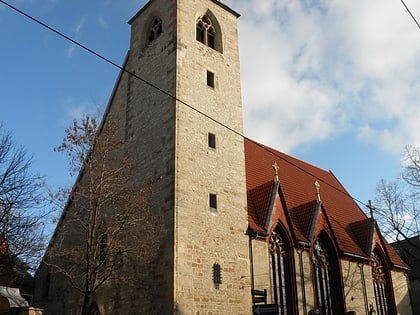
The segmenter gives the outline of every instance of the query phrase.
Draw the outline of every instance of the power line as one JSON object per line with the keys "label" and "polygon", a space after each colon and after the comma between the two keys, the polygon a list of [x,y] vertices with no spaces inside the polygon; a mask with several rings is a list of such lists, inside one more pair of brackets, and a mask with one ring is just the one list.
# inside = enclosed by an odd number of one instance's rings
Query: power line
{"label": "power line", "polygon": [[[109,64],[130,75],[160,92],[165,95],[177,101],[223,127],[237,135],[250,141],[264,150],[269,152],[274,156],[295,167],[301,171],[315,178],[318,178],[313,174],[292,162],[280,156],[271,150],[268,150],[267,147],[247,137],[241,133],[219,121],[205,113],[197,109],[193,106],[175,96],[152,83],[144,79],[133,72],[119,65],[108,58],[84,45],[61,32],[32,16],[10,4],[2,0],[0,2],[8,7],[59,36],[69,41],[79,47]],[[351,195],[346,191],[344,191],[336,187],[321,179],[317,179],[337,191],[352,199],[356,202],[368,208],[368,205]]]}
{"label": "power line", "polygon": [[403,0],[401,0],[402,3],[405,8],[413,20],[416,24],[418,28],[420,28],[420,24],[419,23],[414,16],[408,7]]}

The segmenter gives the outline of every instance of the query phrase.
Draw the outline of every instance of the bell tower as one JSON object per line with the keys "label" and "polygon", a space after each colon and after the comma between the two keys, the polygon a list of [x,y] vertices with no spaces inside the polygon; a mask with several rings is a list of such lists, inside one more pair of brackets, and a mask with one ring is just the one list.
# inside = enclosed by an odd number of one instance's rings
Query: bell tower
{"label": "bell tower", "polygon": [[142,312],[171,314],[247,314],[251,312],[248,242],[245,232],[247,225],[245,173],[237,25],[238,14],[221,2],[214,0],[150,0],[129,22],[131,29],[130,49],[125,66],[133,75],[122,74],[114,94],[112,107],[119,110],[129,150],[137,165],[136,178],[141,181],[153,180],[150,210],[161,218],[161,232],[156,235],[160,245],[156,257],[147,269],[147,275],[138,281],[147,282],[149,292],[138,294],[145,301]]}

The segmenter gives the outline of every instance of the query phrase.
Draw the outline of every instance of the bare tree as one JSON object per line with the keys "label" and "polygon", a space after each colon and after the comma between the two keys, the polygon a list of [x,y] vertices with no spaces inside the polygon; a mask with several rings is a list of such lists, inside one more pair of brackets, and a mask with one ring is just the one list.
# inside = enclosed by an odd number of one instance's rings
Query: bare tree
{"label": "bare tree", "polygon": [[[16,282],[16,276],[22,276],[22,273],[33,272],[37,267],[45,247],[44,230],[44,221],[46,217],[43,209],[45,199],[43,192],[44,183],[41,176],[31,172],[31,159],[22,147],[15,144],[12,139],[11,134],[3,130],[2,125],[0,125],[0,257],[0,275],[3,281],[9,278],[9,286]],[[21,271],[16,273],[17,270]]]}
{"label": "bare tree", "polygon": [[400,176],[394,181],[381,180],[377,185],[376,202],[375,208],[378,222],[383,232],[388,239],[393,241],[397,241],[401,243],[400,254],[416,260],[420,263],[420,249],[419,242],[414,241],[415,237],[419,236],[420,232],[419,220],[420,208],[420,148],[411,146],[406,146],[402,162],[402,170]]}
{"label": "bare tree", "polygon": [[147,200],[150,193],[152,183],[138,183],[132,175],[133,165],[124,148],[124,137],[119,135],[118,130],[109,119],[105,125],[98,128],[97,120],[91,116],[86,116],[80,121],[74,121],[71,127],[65,129],[65,138],[57,150],[68,155],[72,173],[79,171],[79,175],[67,202],[44,261],[50,269],[65,276],[71,286],[83,295],[82,314],[87,314],[98,290],[108,282],[116,279],[120,282],[130,280],[130,275],[123,271],[126,261],[132,254],[143,255],[152,244],[144,242],[136,232],[141,226],[143,233],[155,234],[157,229],[157,219],[146,210]]}

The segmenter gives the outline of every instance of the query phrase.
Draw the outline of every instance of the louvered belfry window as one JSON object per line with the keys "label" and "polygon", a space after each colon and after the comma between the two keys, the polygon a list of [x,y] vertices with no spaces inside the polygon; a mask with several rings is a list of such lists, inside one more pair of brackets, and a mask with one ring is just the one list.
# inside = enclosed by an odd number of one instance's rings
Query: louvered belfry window
{"label": "louvered belfry window", "polygon": [[215,48],[216,42],[215,44],[216,31],[211,20],[207,15],[203,15],[197,20],[196,27],[196,40],[210,47],[211,48],[215,49],[216,47]]}

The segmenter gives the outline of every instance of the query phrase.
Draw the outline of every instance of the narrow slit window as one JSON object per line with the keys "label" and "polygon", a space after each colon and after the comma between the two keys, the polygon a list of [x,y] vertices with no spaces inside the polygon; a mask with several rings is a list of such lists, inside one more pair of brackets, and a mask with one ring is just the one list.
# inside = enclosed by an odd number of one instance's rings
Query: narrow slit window
{"label": "narrow slit window", "polygon": [[215,194],[211,194],[210,192],[209,197],[209,202],[210,208],[215,209],[217,209],[217,195]]}
{"label": "narrow slit window", "polygon": [[211,133],[209,133],[208,136],[208,146],[211,148],[215,149],[216,147],[216,138],[215,134]]}
{"label": "narrow slit window", "polygon": [[213,266],[213,281],[216,289],[219,289],[220,284],[222,284],[221,277],[221,268],[220,264],[216,263],[214,263]]}
{"label": "narrow slit window", "polygon": [[215,84],[215,77],[213,72],[209,71],[207,71],[207,85],[213,88],[214,88]]}

